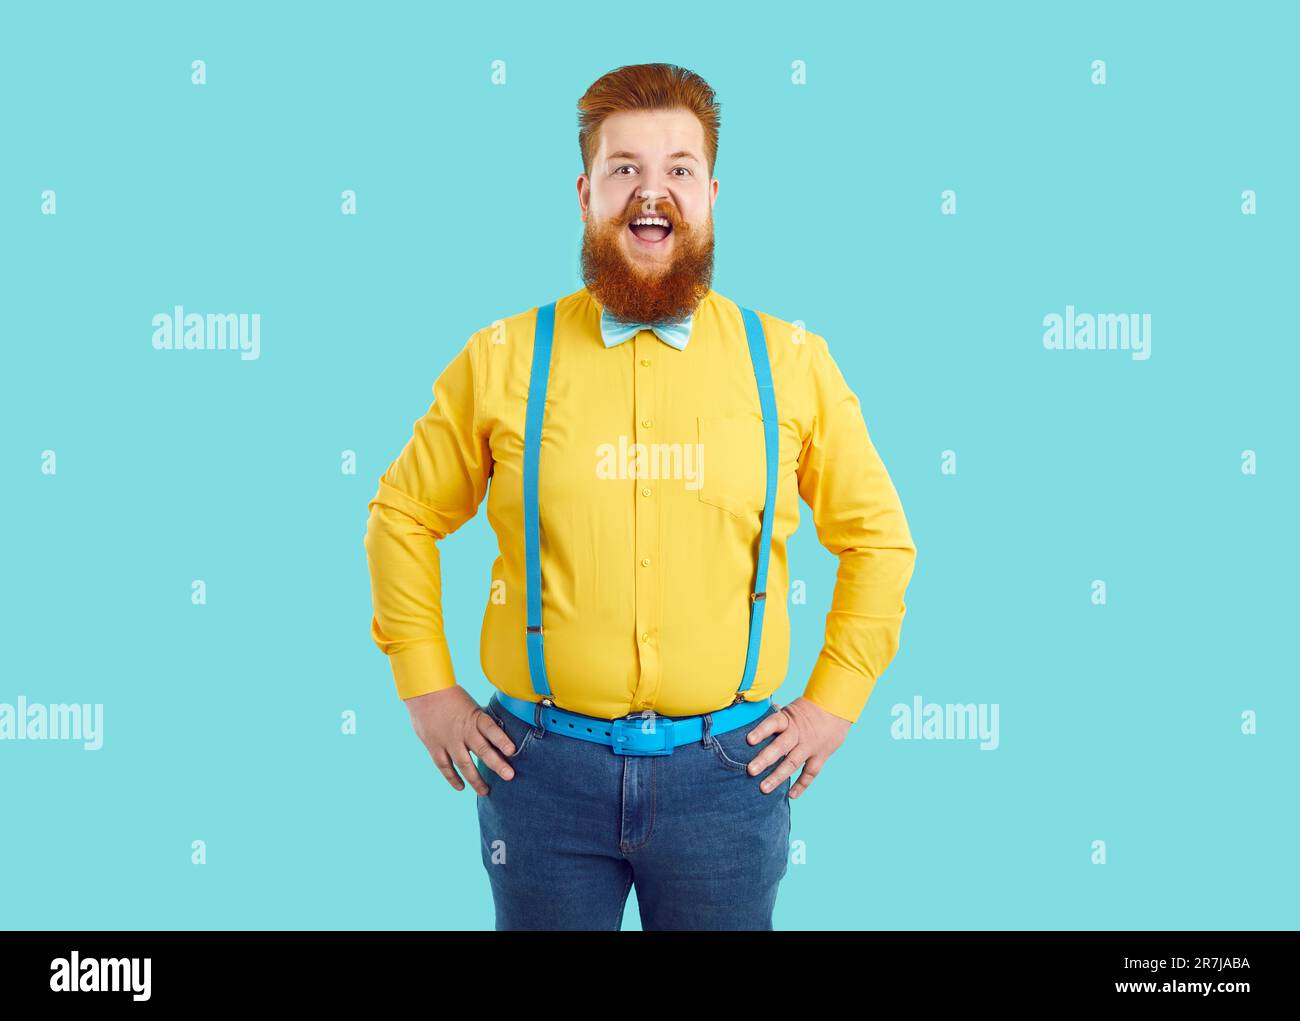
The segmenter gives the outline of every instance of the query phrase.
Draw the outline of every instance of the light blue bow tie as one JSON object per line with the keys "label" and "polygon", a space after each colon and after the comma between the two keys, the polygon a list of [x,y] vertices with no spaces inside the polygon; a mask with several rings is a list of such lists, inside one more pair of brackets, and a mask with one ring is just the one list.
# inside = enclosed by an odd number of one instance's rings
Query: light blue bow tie
{"label": "light blue bow tie", "polygon": [[606,347],[611,348],[633,337],[642,329],[650,329],[664,342],[678,350],[684,350],[689,338],[693,317],[693,313],[684,319],[657,324],[631,323],[616,318],[606,309],[602,309],[600,324],[602,337]]}

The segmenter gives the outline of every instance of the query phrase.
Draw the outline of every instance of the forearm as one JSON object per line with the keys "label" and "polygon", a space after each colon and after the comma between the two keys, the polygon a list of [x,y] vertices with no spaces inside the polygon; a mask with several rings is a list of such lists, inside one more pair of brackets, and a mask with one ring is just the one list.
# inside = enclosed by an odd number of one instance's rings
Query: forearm
{"label": "forearm", "polygon": [[479,425],[475,368],[479,335],[475,333],[434,383],[434,402],[414,426],[411,437],[380,479],[370,503],[365,541],[374,610],[370,631],[376,644],[389,658],[399,696],[408,698],[453,687],[456,682],[443,625],[439,542],[472,517],[485,495],[492,469],[492,458],[485,431]]}
{"label": "forearm", "polygon": [[406,513],[378,499],[371,502],[365,540],[374,609],[370,633],[377,646],[389,659],[399,697],[408,698],[453,686],[456,681],[443,625],[439,536]]}
{"label": "forearm", "polygon": [[904,593],[913,570],[916,552],[909,538],[892,547],[874,546],[843,551],[831,608],[827,616],[825,640],[803,695],[815,704],[852,723],[858,719],[876,683],[897,652],[905,613]]}

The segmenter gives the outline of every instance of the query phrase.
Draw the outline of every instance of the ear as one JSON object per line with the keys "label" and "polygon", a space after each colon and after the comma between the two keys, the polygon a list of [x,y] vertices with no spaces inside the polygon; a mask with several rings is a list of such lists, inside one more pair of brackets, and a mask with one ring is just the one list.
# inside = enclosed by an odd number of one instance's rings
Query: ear
{"label": "ear", "polygon": [[585,222],[587,217],[590,195],[590,179],[584,174],[578,177],[576,183],[580,209],[580,219]]}

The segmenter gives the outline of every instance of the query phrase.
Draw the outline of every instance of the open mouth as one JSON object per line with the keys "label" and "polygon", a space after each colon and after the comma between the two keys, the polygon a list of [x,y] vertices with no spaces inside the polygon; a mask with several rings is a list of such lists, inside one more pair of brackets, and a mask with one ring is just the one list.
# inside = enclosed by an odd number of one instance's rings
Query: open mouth
{"label": "open mouth", "polygon": [[654,246],[664,243],[672,232],[672,225],[670,220],[664,216],[638,216],[629,223],[629,230],[638,241],[649,246]]}

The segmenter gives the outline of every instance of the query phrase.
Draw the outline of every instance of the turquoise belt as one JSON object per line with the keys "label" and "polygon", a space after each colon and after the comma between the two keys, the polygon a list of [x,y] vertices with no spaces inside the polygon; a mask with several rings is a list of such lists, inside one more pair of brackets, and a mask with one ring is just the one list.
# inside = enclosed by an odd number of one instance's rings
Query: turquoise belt
{"label": "turquoise belt", "polygon": [[495,696],[507,711],[530,725],[537,725],[539,718],[543,731],[610,746],[616,755],[669,755],[677,746],[702,740],[704,715],[710,715],[710,735],[736,729],[756,720],[766,712],[772,699],[736,703],[713,713],[681,717],[662,716],[650,711],[609,720],[585,715],[522,699],[497,691]]}

